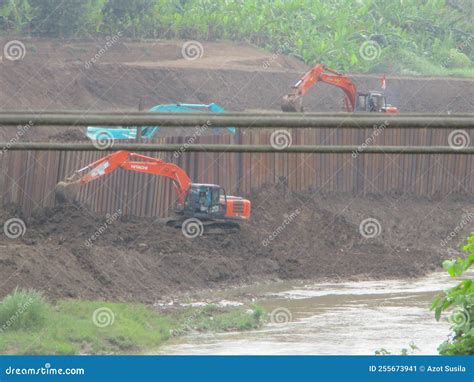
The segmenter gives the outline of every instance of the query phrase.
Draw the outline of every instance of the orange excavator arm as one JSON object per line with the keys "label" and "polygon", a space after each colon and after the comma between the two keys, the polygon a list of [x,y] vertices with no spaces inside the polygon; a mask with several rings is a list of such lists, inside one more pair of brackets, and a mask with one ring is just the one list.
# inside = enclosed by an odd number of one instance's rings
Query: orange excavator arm
{"label": "orange excavator arm", "polygon": [[292,88],[291,92],[283,98],[282,106],[282,110],[286,112],[299,112],[303,111],[302,100],[303,95],[313,86],[319,81],[336,86],[343,90],[345,94],[344,103],[344,110],[354,112],[356,104],[357,88],[350,78],[334,70],[328,68],[321,64],[317,64],[302,77]]}
{"label": "orange excavator arm", "polygon": [[178,195],[178,203],[183,206],[191,182],[190,178],[184,170],[175,164],[166,162],[160,159],[146,156],[126,151],[117,151],[98,160],[75,172],[73,176],[69,178],[64,182],[57,183],[56,192],[56,196],[60,201],[64,200],[73,199],[74,188],[79,185],[88,183],[96,179],[112,172],[119,168],[127,170],[151,174],[166,177],[172,180],[175,189]]}

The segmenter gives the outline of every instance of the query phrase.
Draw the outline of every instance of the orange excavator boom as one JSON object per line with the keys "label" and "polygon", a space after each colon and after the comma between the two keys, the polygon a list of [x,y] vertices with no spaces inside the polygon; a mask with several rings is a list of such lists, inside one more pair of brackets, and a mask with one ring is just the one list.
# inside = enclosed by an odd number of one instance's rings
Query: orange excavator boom
{"label": "orange excavator boom", "polygon": [[76,177],[76,181],[82,184],[85,184],[114,171],[118,168],[139,172],[147,173],[155,175],[167,177],[173,181],[173,185],[178,195],[178,200],[179,204],[183,204],[188,189],[191,183],[190,178],[184,170],[175,164],[166,162],[160,159],[146,156],[126,151],[117,151],[102,158],[75,172],[74,177]]}
{"label": "orange excavator boom", "polygon": [[318,82],[324,82],[338,87],[343,90],[345,94],[344,103],[344,109],[347,111],[353,112],[356,106],[357,88],[350,78],[334,70],[328,68],[322,64],[317,64],[304,75],[292,88],[291,92],[283,98],[282,106],[282,110],[288,112],[299,112],[303,111],[302,98],[307,91]]}
{"label": "orange excavator boom", "polygon": [[56,202],[61,203],[68,203],[77,201],[77,196],[80,186],[86,184],[121,168],[125,170],[151,174],[166,177],[172,180],[177,196],[178,211],[189,217],[196,217],[208,220],[241,220],[249,218],[251,205],[249,200],[234,196],[226,195],[225,191],[220,185],[192,183],[187,173],[180,167],[173,163],[168,163],[160,159],[126,151],[117,151],[102,158],[78,170],[70,177],[56,185]]}

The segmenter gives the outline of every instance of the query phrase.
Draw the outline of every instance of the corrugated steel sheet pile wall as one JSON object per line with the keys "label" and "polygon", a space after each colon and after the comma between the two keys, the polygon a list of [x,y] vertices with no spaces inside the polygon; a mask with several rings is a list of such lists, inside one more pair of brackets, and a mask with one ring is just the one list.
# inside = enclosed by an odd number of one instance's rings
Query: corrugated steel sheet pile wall
{"label": "corrugated steel sheet pile wall", "polygon": [[[380,154],[354,155],[350,154],[238,153],[143,153],[177,163],[187,171],[193,181],[220,184],[231,194],[245,195],[265,184],[273,184],[283,179],[291,191],[318,190],[344,192],[356,194],[379,193],[394,191],[410,193],[422,196],[441,194],[474,192],[474,185],[471,173],[474,169],[473,156],[454,153],[449,155]],[[14,203],[20,205],[26,215],[30,215],[34,208],[54,205],[54,185],[76,170],[108,153],[102,152],[6,152],[0,155],[1,172],[0,189],[4,204]],[[80,200],[94,210],[101,212],[112,212],[121,207],[124,214],[140,216],[167,216],[175,197],[170,181],[160,177],[120,170],[85,186],[80,193]],[[300,129],[292,131],[292,144],[359,145],[366,142],[370,145],[448,146],[449,129],[410,129],[388,128],[375,134],[371,129],[326,129]],[[240,131],[235,137],[229,134],[188,138],[184,137],[165,137],[154,139],[155,143],[216,143],[270,144],[271,130]],[[474,137],[471,132],[471,143]]]}

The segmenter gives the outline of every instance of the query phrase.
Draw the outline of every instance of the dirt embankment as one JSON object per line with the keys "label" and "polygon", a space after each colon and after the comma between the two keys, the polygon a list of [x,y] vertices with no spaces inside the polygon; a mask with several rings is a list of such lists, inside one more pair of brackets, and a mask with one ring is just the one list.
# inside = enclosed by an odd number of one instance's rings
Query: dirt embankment
{"label": "dirt embankment", "polygon": [[[121,217],[112,221],[74,206],[40,210],[26,222],[27,230],[23,237],[14,240],[0,234],[0,298],[17,286],[36,288],[53,297],[108,298],[152,302],[175,293],[269,280],[311,278],[365,278],[411,277],[437,269],[448,250],[439,243],[458,227],[462,230],[447,246],[454,246],[473,227],[463,216],[472,205],[472,198],[438,200],[418,199],[409,196],[355,197],[349,195],[289,194],[282,187],[258,191],[252,196],[253,217],[237,234],[222,237],[206,236],[190,239],[157,221]],[[98,57],[94,65],[86,65],[105,44],[36,41],[26,41],[27,52],[24,59],[14,62],[2,62],[0,66],[0,109],[24,109],[137,110],[140,99],[145,107],[172,102],[219,103],[229,110],[279,110],[281,98],[308,67],[293,58],[261,51],[247,45],[222,43],[203,43],[203,58],[185,61],[181,52],[183,42],[131,43],[120,41]],[[468,79],[394,78],[389,75],[386,94],[392,104],[397,105],[401,112],[471,112],[474,92],[473,81]],[[304,100],[308,111],[340,111],[342,103],[342,91],[319,83]],[[23,140],[76,140],[82,137],[80,130],[66,131],[59,127],[33,127],[19,137]],[[373,239],[364,238],[359,231],[361,220],[376,219],[382,231]],[[354,76],[360,90],[379,89],[378,76]],[[1,209],[0,214],[1,224],[14,217],[22,217],[13,209]],[[18,138],[17,131],[0,127],[0,139]]]}
{"label": "dirt embankment", "polygon": [[[277,53],[267,52],[245,44],[227,43],[203,43],[203,56],[195,60],[185,60],[181,51],[184,41],[132,42],[119,41],[97,57],[105,43],[73,42],[33,40],[26,42],[26,55],[22,60],[11,62],[5,60],[0,65],[0,109],[33,109],[48,110],[59,109],[137,111],[140,102],[145,109],[158,104],[179,102],[198,103],[217,102],[230,111],[257,110],[280,110],[281,99],[309,67],[299,60]],[[401,112],[471,112],[474,95],[473,79],[396,77],[388,75],[386,94],[389,102],[399,107]],[[320,83],[305,96],[305,107],[307,111],[341,111],[343,94],[339,89]],[[27,132],[21,139],[49,139],[68,140],[78,135],[61,135],[66,127],[35,127]],[[353,75],[359,90],[380,90],[379,76]],[[0,128],[0,137],[9,138],[12,133]],[[89,64],[94,57],[95,64]]]}
{"label": "dirt embankment", "polygon": [[[271,280],[327,278],[345,280],[352,278],[392,278],[415,277],[440,268],[441,260],[449,256],[447,247],[454,247],[472,228],[472,223],[462,215],[470,213],[471,199],[466,198],[431,200],[395,195],[380,197],[351,197],[346,195],[288,194],[281,187],[266,189],[252,195],[254,209],[252,220],[243,226],[239,233],[223,236],[202,236],[189,240],[178,230],[164,226],[162,222],[144,219],[118,217],[118,214],[107,217],[95,215],[86,210],[73,206],[39,210],[27,223],[26,232],[22,238],[10,239],[2,235],[0,241],[0,298],[17,286],[40,289],[53,298],[68,297],[120,299],[134,301],[153,302],[177,293]],[[376,237],[364,238],[360,231],[360,223],[367,218],[376,219]],[[440,242],[460,226],[461,232],[445,246]],[[4,210],[0,214],[2,222],[17,215],[16,210]],[[366,228],[369,235],[375,231]]]}

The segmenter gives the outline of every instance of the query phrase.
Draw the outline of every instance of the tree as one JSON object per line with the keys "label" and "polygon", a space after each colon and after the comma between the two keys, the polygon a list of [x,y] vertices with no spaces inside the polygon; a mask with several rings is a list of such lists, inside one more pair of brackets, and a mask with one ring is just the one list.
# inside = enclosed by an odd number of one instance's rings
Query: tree
{"label": "tree", "polygon": [[28,0],[6,0],[2,5],[0,2],[0,28],[7,32],[11,30],[17,33],[23,33],[30,34],[30,24],[35,14],[35,9],[30,4]]}
{"label": "tree", "polygon": [[62,0],[30,0],[30,4],[37,9],[37,14],[33,21],[33,32],[38,35],[54,37],[75,37],[88,36],[97,32],[102,22],[102,9],[108,0],[69,0],[67,3]]}
{"label": "tree", "polygon": [[[435,313],[436,320],[440,319],[442,313],[448,310],[452,311],[447,320],[451,323],[453,332],[448,340],[441,344],[438,349],[441,355],[463,355],[474,354],[474,277],[463,279],[457,286],[456,286],[445,291],[434,299],[431,308]],[[465,258],[458,258],[455,260],[447,260],[443,263],[443,267],[449,274],[452,278],[462,276],[470,267],[474,262],[474,235],[467,238],[467,244],[461,249],[468,254]]]}
{"label": "tree", "polygon": [[156,0],[136,0],[132,1],[126,0],[108,0],[104,8],[104,26],[105,32],[112,34],[120,32],[133,38],[147,36],[153,36],[153,29],[154,21],[153,19]]}

